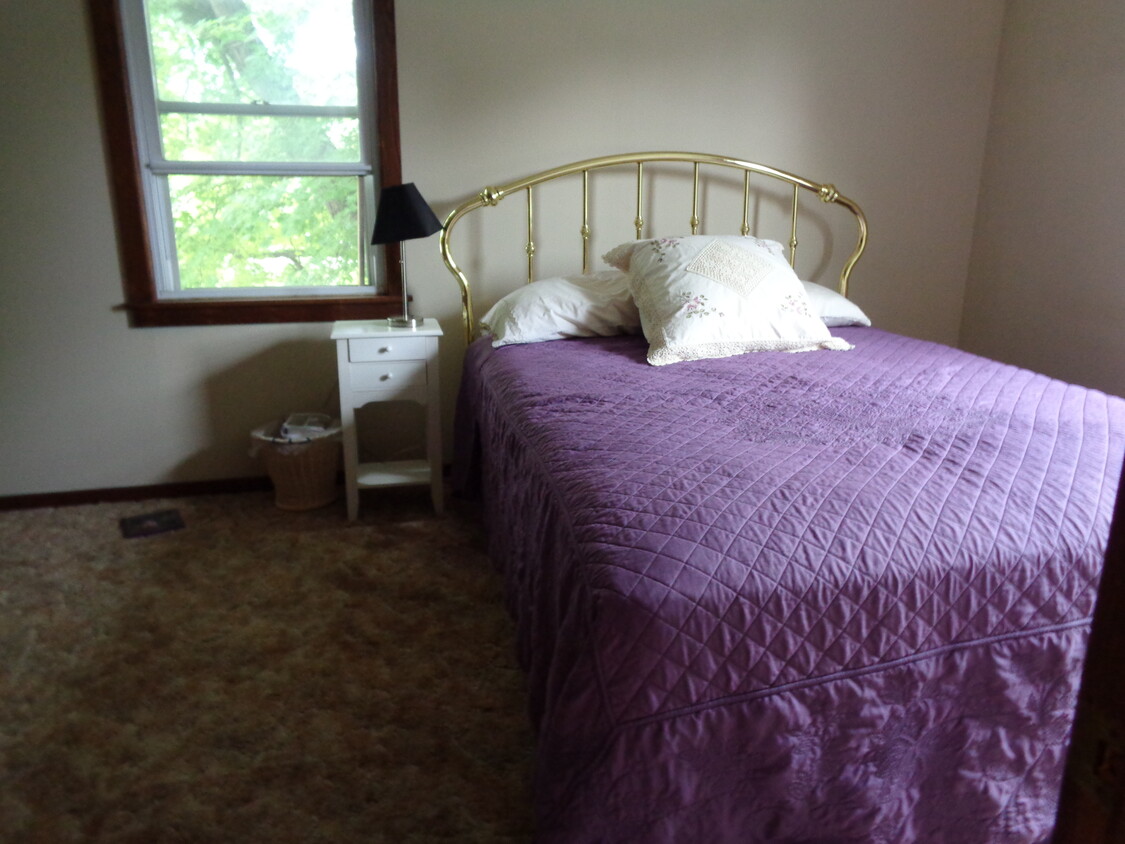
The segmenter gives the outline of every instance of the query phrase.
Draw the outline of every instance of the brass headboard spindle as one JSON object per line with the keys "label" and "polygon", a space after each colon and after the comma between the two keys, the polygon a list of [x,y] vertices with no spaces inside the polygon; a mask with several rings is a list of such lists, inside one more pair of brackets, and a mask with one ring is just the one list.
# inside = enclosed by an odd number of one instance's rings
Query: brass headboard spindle
{"label": "brass headboard spindle", "polygon": [[795,267],[795,260],[798,243],[797,232],[799,186],[794,184],[793,188],[792,211],[790,241],[789,240],[790,251],[789,260],[791,267]]}
{"label": "brass headboard spindle", "polygon": [[636,214],[634,224],[636,235],[636,239],[641,239],[644,222],[642,213],[643,203],[643,162],[637,161]]}
{"label": "brass headboard spindle", "polygon": [[692,235],[698,234],[698,230],[700,223],[700,219],[698,215],[699,183],[699,162],[693,163],[693,182],[692,205],[692,211],[690,221],[690,226]]}
{"label": "brass headboard spindle", "polygon": [[591,230],[589,224],[589,171],[584,169],[582,173],[583,183],[583,222],[580,231],[582,242],[582,272],[587,274],[590,270],[589,265],[589,251]]}
{"label": "brass headboard spindle", "polygon": [[527,283],[531,284],[534,278],[534,258],[535,250],[533,220],[533,196],[532,187],[528,186],[526,190],[527,200],[527,243],[525,249],[527,256]]}
{"label": "brass headboard spindle", "polygon": [[750,170],[744,171],[743,188],[743,208],[742,223],[740,229],[742,236],[748,236],[750,232],[749,216],[750,196]]}

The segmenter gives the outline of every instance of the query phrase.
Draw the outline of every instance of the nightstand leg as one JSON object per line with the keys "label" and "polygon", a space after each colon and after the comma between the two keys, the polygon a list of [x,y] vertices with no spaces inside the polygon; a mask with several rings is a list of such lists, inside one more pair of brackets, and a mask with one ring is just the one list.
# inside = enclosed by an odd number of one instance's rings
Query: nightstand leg
{"label": "nightstand leg", "polygon": [[341,417],[345,481],[345,492],[347,515],[348,520],[356,520],[358,513],[358,487],[357,483],[358,451],[354,409],[349,407],[341,407]]}
{"label": "nightstand leg", "polygon": [[430,465],[431,495],[432,503],[435,511],[439,516],[443,513],[444,505],[441,450],[440,435],[431,434],[428,438],[429,459]]}
{"label": "nightstand leg", "polygon": [[442,436],[440,418],[440,396],[438,366],[438,345],[437,338],[431,338],[430,361],[428,367],[428,398],[426,410],[427,423],[426,427],[427,453],[430,465],[431,497],[435,512],[439,515],[444,513]]}

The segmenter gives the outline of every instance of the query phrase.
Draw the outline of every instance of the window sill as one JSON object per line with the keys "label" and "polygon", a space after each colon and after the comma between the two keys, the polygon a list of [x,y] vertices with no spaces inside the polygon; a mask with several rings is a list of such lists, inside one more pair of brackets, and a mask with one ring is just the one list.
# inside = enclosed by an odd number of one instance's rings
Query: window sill
{"label": "window sill", "polygon": [[131,326],[140,328],[200,325],[238,325],[262,323],[330,322],[340,320],[378,319],[402,314],[402,298],[398,296],[363,296],[351,297],[297,298],[284,300],[228,299],[166,301],[120,305],[116,309],[128,312]]}

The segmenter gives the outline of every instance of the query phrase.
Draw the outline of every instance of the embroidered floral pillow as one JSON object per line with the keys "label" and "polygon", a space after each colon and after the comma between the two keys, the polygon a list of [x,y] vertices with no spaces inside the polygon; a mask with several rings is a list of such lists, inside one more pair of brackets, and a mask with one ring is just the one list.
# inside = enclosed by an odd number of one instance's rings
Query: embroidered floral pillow
{"label": "embroidered floral pillow", "polygon": [[[651,243],[651,240],[634,240],[619,245],[603,255],[602,259],[609,265],[625,272],[629,272],[632,256],[634,251]],[[759,248],[781,259],[785,260],[785,247],[777,241],[759,238],[749,235],[717,235],[708,237],[708,239],[730,242]]]}
{"label": "embroidered floral pillow", "polygon": [[630,289],[640,312],[642,328],[649,343],[648,362],[654,365],[762,351],[801,351],[852,348],[846,341],[832,337],[824,323],[813,314],[805,288],[784,259],[748,239],[690,236],[644,241],[634,246],[630,260]]}

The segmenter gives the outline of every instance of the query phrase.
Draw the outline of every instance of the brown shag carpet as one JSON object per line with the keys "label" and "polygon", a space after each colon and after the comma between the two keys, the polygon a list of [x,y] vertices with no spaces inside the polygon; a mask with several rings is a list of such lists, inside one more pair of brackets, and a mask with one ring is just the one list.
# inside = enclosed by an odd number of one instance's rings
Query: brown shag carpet
{"label": "brown shag carpet", "polygon": [[[523,681],[513,657],[512,628],[473,513],[455,506],[443,518],[433,515],[425,490],[375,493],[355,523],[345,521],[342,503],[302,514],[277,510],[266,492],[0,513],[0,840],[37,842],[516,842],[532,838],[528,790],[532,740],[525,713]],[[185,528],[144,538],[122,539],[118,519],[171,507],[181,512]]]}

